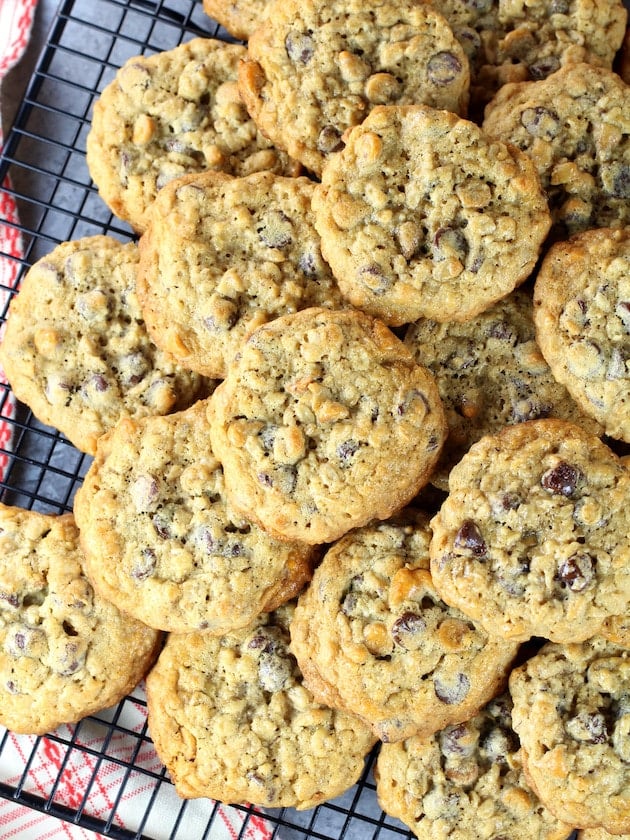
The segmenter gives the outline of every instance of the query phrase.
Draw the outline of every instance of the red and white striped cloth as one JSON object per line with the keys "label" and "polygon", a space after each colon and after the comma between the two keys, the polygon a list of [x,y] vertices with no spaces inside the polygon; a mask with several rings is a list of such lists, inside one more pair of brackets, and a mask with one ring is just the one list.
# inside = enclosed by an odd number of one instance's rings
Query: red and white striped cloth
{"label": "red and white striped cloth", "polygon": [[[182,804],[171,785],[158,782],[146,773],[159,774],[163,767],[151,744],[139,741],[137,736],[146,726],[146,710],[144,703],[130,700],[124,703],[113,736],[106,724],[87,719],[81,723],[74,741],[68,746],[73,730],[64,726],[57,732],[58,738],[23,736],[8,732],[0,725],[0,782],[43,800],[68,808],[74,814],[79,808],[86,816],[160,840],[168,838],[177,826],[177,837],[187,838],[208,837],[212,840],[269,840],[272,834],[271,826],[263,817],[203,799],[187,802],[183,817],[178,818]],[[63,821],[10,800],[0,799],[0,837],[4,840],[90,840],[102,836],[73,823]],[[37,0],[0,0],[0,82],[23,55],[30,36]],[[16,206],[7,181],[0,185],[0,284],[10,290],[16,286],[23,249]],[[11,427],[0,418],[0,448],[10,447]],[[11,398],[5,404],[3,415],[10,418],[15,408]],[[4,474],[8,457],[0,451],[0,476]],[[143,685],[136,690],[136,699],[144,700]],[[208,835],[205,830],[211,818],[213,823]],[[0,149],[4,143],[0,125]]]}

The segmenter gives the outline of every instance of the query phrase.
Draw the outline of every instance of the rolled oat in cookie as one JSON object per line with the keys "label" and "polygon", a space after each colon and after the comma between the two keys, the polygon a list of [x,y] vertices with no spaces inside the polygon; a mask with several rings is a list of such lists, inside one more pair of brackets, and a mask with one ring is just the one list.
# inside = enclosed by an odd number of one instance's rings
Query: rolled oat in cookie
{"label": "rolled oat in cookie", "polygon": [[279,538],[300,540],[314,544],[329,542],[375,518],[384,519],[403,507],[427,482],[441,450],[445,434],[445,417],[435,381],[426,369],[416,363],[401,341],[381,322],[357,310],[331,310],[311,308],[272,321],[253,332],[230,367],[226,378],[209,399],[210,429],[213,449],[223,466],[228,499],[235,508]]}
{"label": "rolled oat in cookie", "polygon": [[443,16],[430,5],[408,0],[374,0],[367,4],[359,0],[270,0],[259,25],[248,41],[248,56],[239,67],[239,88],[250,114],[261,129],[273,142],[320,176],[325,160],[344,146],[346,130],[362,121],[376,105],[421,103],[463,114],[468,106],[469,66],[466,54]]}
{"label": "rolled oat in cookie", "polygon": [[225,803],[248,803],[273,808],[286,807],[311,808],[344,792],[356,782],[364,767],[365,758],[376,741],[368,727],[354,715],[330,709],[316,701],[303,683],[302,676],[290,650],[288,628],[295,605],[291,602],[264,616],[242,630],[217,637],[199,633],[170,635],[157,663],[147,678],[148,722],[151,738],[181,798],[211,797]]}
{"label": "rolled oat in cookie", "polygon": [[458,840],[473,838],[566,840],[571,831],[571,825],[560,821],[542,804],[528,780],[523,768],[522,750],[511,720],[512,703],[509,693],[494,698],[465,722],[447,726],[429,738],[414,737],[399,743],[382,745],[375,768],[376,790],[379,803],[385,812],[403,821],[420,840],[433,840],[437,837]]}
{"label": "rolled oat in cookie", "polygon": [[525,772],[542,801],[556,817],[580,828],[600,828],[616,836],[630,833],[630,650],[596,637],[579,644],[547,644],[534,656],[511,674],[509,684],[514,703],[513,725],[520,738]]}
{"label": "rolled oat in cookie", "polygon": [[630,544],[628,540],[630,474],[615,455],[599,438],[564,420],[541,419],[510,426],[475,443],[449,475],[449,494],[431,523],[433,534],[430,547],[432,578],[443,599],[480,623],[490,633],[521,641],[537,636],[562,643],[587,639],[604,631],[605,624],[626,618],[630,601]]}
{"label": "rolled oat in cookie", "polygon": [[478,126],[451,113],[421,106],[383,106],[374,109],[361,125],[349,132],[345,149],[328,161],[314,195],[315,225],[322,239],[322,252],[337,279],[342,293],[351,303],[397,327],[423,317],[441,321],[465,321],[484,311],[527,279],[535,265],[551,223],[547,203],[531,158],[512,146],[490,138]]}
{"label": "rolled oat in cookie", "polygon": [[11,303],[0,355],[6,375],[16,396],[30,408],[39,420],[58,429],[81,451],[94,454],[98,439],[124,416],[135,418],[165,414],[190,405],[196,398],[209,392],[214,383],[180,365],[153,343],[144,322],[137,296],[136,279],[139,256],[135,243],[124,244],[112,237],[98,235],[62,243],[32,266]]}
{"label": "rolled oat in cookie", "polygon": [[161,634],[132,618],[94,591],[87,575],[77,528],[71,513],[56,516],[0,505],[0,724],[18,733],[43,734],[63,723],[73,723],[116,704],[138,684],[153,663],[161,643]]}

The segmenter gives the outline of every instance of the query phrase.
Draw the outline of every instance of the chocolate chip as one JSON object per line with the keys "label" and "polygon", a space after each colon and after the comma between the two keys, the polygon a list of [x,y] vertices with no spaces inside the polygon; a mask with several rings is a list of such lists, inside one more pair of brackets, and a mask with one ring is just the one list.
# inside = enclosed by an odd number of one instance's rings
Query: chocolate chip
{"label": "chocolate chip", "polygon": [[575,740],[597,744],[605,743],[608,739],[608,733],[606,721],[603,715],[599,712],[581,712],[569,719],[566,724],[566,728],[568,732]]}
{"label": "chocolate chip", "polygon": [[442,51],[432,56],[427,65],[427,71],[429,79],[433,84],[440,86],[444,86],[453,82],[462,73],[462,67],[461,63],[457,57],[448,51]]}
{"label": "chocolate chip", "polygon": [[157,558],[153,549],[147,547],[142,550],[137,558],[131,570],[131,576],[134,580],[143,581],[147,579],[153,575],[155,571],[157,563]]}
{"label": "chocolate chip", "polygon": [[293,226],[291,221],[285,213],[279,210],[270,210],[262,221],[261,225],[257,229],[260,240],[267,246],[271,248],[281,248],[285,247],[291,243],[293,238]]}
{"label": "chocolate chip", "polygon": [[306,251],[299,256],[298,263],[298,267],[306,277],[316,277],[318,273],[318,266],[321,261],[312,251]]}
{"label": "chocolate chip", "polygon": [[336,453],[342,467],[346,468],[349,467],[352,462],[353,457],[359,449],[360,447],[358,442],[352,439],[347,439],[337,446]]}
{"label": "chocolate chip", "polygon": [[417,636],[423,633],[426,628],[426,621],[419,615],[410,611],[406,611],[392,624],[391,633],[393,639],[396,644],[405,649],[415,648],[417,645]]}
{"label": "chocolate chip", "polygon": [[483,739],[480,745],[492,763],[507,764],[509,756],[515,752],[519,746],[516,734],[499,727],[494,727],[490,731]]}
{"label": "chocolate chip", "polygon": [[437,230],[432,241],[436,249],[434,254],[435,258],[439,260],[454,256],[464,264],[469,251],[469,244],[464,234],[460,229],[449,227],[442,227]]}
{"label": "chocolate chip", "polygon": [[90,383],[97,392],[104,392],[108,390],[110,386],[105,377],[101,374],[95,374],[90,378]]}
{"label": "chocolate chip", "polygon": [[75,643],[68,643],[60,660],[58,665],[57,672],[63,676],[69,676],[76,673],[85,664],[86,656],[86,651],[82,647]]}
{"label": "chocolate chip", "polygon": [[268,424],[261,429],[259,433],[262,448],[266,452],[271,452],[273,449],[274,443],[278,430],[278,426],[274,424]]}
{"label": "chocolate chip", "polygon": [[376,295],[384,294],[392,285],[392,279],[384,273],[383,269],[377,264],[370,264],[359,269],[358,276],[358,280],[371,292]]}
{"label": "chocolate chip", "polygon": [[554,56],[547,56],[549,57],[542,58],[529,65],[529,72],[532,80],[540,80],[545,78],[556,71],[560,68],[560,62],[558,58]]}
{"label": "chocolate chip", "polygon": [[557,135],[560,130],[561,126],[560,120],[556,112],[542,106],[528,107],[522,111],[520,120],[525,129],[533,136],[549,140],[553,139]]}
{"label": "chocolate chip", "polygon": [[483,557],[487,552],[487,547],[479,528],[473,520],[467,519],[461,525],[454,539],[454,545],[459,548],[464,548],[470,550],[475,557]]}
{"label": "chocolate chip", "polygon": [[153,526],[158,536],[163,539],[169,539],[172,535],[170,527],[170,521],[164,517],[156,514],[152,519]]}
{"label": "chocolate chip", "polygon": [[441,753],[447,757],[464,757],[472,755],[475,749],[476,743],[476,739],[471,737],[471,732],[464,722],[459,724],[451,725],[444,728],[441,732],[439,737]]}
{"label": "chocolate chip", "polygon": [[600,173],[605,192],[612,197],[626,199],[630,198],[630,165],[619,162],[602,165]]}
{"label": "chocolate chip", "polygon": [[566,462],[561,462],[555,467],[545,472],[541,478],[541,485],[546,489],[557,495],[571,496],[575,491],[581,475],[579,470]]}
{"label": "chocolate chip", "polygon": [[572,591],[576,592],[580,592],[587,588],[593,581],[595,574],[595,560],[589,555],[585,553],[575,554],[559,563],[558,569],[557,578]]}
{"label": "chocolate chip", "polygon": [[259,658],[258,669],[258,676],[261,687],[265,690],[273,693],[281,690],[288,684],[293,672],[293,661],[289,656],[278,653],[270,653],[263,652]]}
{"label": "chocolate chip", "polygon": [[306,65],[312,60],[315,49],[315,43],[310,33],[297,31],[290,31],[285,38],[285,48],[288,56],[294,62]]}
{"label": "chocolate chip", "polygon": [[317,149],[324,154],[332,153],[340,150],[345,146],[340,132],[332,126],[328,125],[323,128],[320,132],[317,141]]}
{"label": "chocolate chip", "polygon": [[269,487],[273,487],[273,481],[271,477],[268,473],[258,473],[257,476],[258,481],[263,485]]}
{"label": "chocolate chip", "polygon": [[447,682],[439,677],[434,677],[434,691],[439,700],[448,705],[456,705],[462,702],[466,697],[470,689],[470,680],[464,673],[456,673],[453,678]]}

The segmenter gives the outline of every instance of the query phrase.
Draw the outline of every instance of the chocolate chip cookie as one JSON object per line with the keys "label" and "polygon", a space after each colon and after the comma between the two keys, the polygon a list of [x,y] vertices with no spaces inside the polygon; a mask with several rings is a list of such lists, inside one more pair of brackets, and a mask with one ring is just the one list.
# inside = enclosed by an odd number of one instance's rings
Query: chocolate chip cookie
{"label": "chocolate chip cookie", "polygon": [[237,178],[213,171],[186,176],[168,184],[160,192],[148,216],[148,226],[138,245],[141,253],[138,280],[138,293],[146,323],[155,342],[183,365],[211,377],[224,378],[230,361],[253,329],[279,316],[312,306],[340,308],[345,305],[329,267],[322,258],[319,237],[314,228],[311,204],[314,183],[303,177],[290,178],[265,172]]}
{"label": "chocolate chip cookie", "polygon": [[362,122],[375,105],[420,103],[464,114],[468,103],[469,69],[467,57],[444,17],[430,5],[408,0],[373,0],[368,5],[359,0],[273,0],[267,6],[259,27],[248,40],[248,56],[239,67],[239,89],[250,114],[261,129],[276,144],[319,176],[324,162],[344,145],[346,130]]}
{"label": "chocolate chip cookie", "polygon": [[278,537],[316,544],[329,542],[375,518],[383,520],[402,508],[428,480],[442,447],[445,431],[444,413],[434,379],[424,367],[417,365],[401,341],[382,322],[356,310],[331,310],[312,308],[281,317],[257,329],[248,339],[209,401],[212,448],[223,465],[227,497],[236,509]]}
{"label": "chocolate chip cookie", "polygon": [[472,447],[450,474],[448,497],[432,521],[431,566],[434,582],[443,599],[480,623],[488,632],[523,641],[534,635],[559,642],[581,641],[599,633],[610,616],[626,617],[630,598],[628,530],[630,475],[615,454],[598,438],[563,420],[541,419],[505,427],[500,433],[485,436]]}
{"label": "chocolate chip cookie", "polygon": [[146,328],[136,294],[138,247],[133,243],[122,243],[112,237],[98,235],[62,243],[31,267],[10,307],[6,330],[0,349],[0,359],[16,396],[30,408],[39,420],[58,429],[81,451],[94,455],[97,440],[123,416],[138,417],[168,413],[187,406],[201,394],[207,394],[213,383],[179,365],[153,343]]}
{"label": "chocolate chip cookie", "polygon": [[322,239],[322,251],[338,281],[342,293],[354,305],[397,327],[423,317],[441,321],[470,319],[501,299],[527,278],[533,269],[551,223],[546,200],[531,158],[514,147],[488,137],[478,126],[449,112],[420,106],[376,107],[361,125],[351,130],[344,149],[328,161],[314,195],[315,225]]}
{"label": "chocolate chip cookie", "polygon": [[43,734],[63,723],[72,723],[115,704],[134,688],[152,664],[159,650],[162,635],[132,618],[94,591],[87,577],[77,528],[71,513],[57,516],[0,505],[0,724],[18,733]]}
{"label": "chocolate chip cookie", "polygon": [[262,617],[245,629],[216,638],[202,633],[171,634],[159,659],[147,679],[149,732],[181,798],[211,797],[226,803],[251,803],[268,807],[310,808],[345,791],[355,783],[363,769],[365,758],[375,740],[369,728],[354,716],[328,708],[316,702],[305,686],[289,645],[289,624],[293,610],[292,602]]}
{"label": "chocolate chip cookie", "polygon": [[187,410],[164,418],[124,419],[98,444],[96,456],[75,499],[75,512],[90,578],[101,593],[150,626],[174,632],[201,630],[219,634],[251,623],[261,611],[272,609],[297,594],[310,577],[313,551],[308,545],[276,540],[235,512],[225,498],[223,473],[210,445],[206,403],[201,400]]}

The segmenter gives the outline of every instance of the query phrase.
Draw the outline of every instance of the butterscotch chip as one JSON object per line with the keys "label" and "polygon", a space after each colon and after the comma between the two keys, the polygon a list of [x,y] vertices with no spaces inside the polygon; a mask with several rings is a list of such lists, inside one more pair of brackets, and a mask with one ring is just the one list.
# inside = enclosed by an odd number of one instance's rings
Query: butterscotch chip
{"label": "butterscotch chip", "polygon": [[405,505],[428,480],[444,441],[445,417],[433,377],[414,361],[410,353],[383,323],[361,312],[309,308],[277,319],[255,331],[246,342],[209,402],[212,446],[224,469],[227,495],[234,507],[276,536],[314,543],[326,543],[374,518],[384,519]]}
{"label": "butterscotch chip", "polygon": [[482,312],[522,283],[533,269],[550,225],[549,210],[531,159],[515,147],[489,138],[478,126],[451,113],[421,106],[385,106],[374,109],[361,125],[350,131],[345,148],[328,161],[314,195],[315,225],[322,238],[322,250],[344,294],[352,304],[396,326],[425,317],[440,321],[465,321]]}

